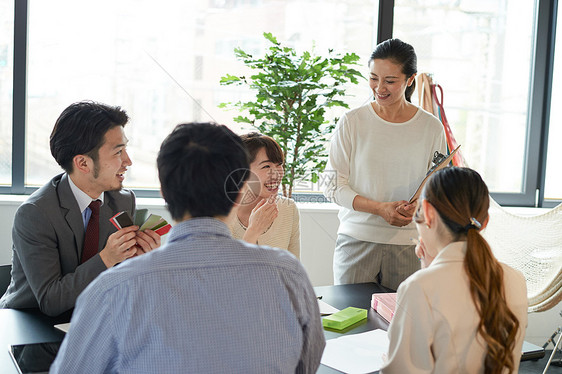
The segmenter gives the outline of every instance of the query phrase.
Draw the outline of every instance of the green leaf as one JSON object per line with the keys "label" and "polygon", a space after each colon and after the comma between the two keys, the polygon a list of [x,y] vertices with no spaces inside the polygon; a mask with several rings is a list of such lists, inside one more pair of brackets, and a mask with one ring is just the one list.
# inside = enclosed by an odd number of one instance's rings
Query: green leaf
{"label": "green leaf", "polygon": [[226,85],[240,82],[241,81],[240,77],[235,76],[228,74],[225,76],[221,77],[220,82],[221,85]]}
{"label": "green leaf", "polygon": [[280,44],[277,40],[273,35],[274,34],[270,33],[265,32],[264,31],[263,36],[272,43],[276,45],[278,45]]}
{"label": "green leaf", "polygon": [[237,47],[234,50],[235,54],[237,58],[242,59],[252,58],[252,55],[250,55],[243,51],[241,48]]}
{"label": "green leaf", "polygon": [[253,121],[249,119],[246,117],[240,116],[236,116],[238,117],[234,117],[233,120],[238,123],[246,123],[253,124]]}

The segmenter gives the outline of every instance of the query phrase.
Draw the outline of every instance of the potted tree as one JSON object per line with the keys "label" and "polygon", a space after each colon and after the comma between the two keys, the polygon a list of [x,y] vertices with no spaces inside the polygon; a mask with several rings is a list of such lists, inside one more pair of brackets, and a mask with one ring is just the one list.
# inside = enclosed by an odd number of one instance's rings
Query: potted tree
{"label": "potted tree", "polygon": [[255,100],[246,102],[224,103],[218,105],[223,108],[238,108],[242,114],[233,118],[236,122],[249,124],[258,131],[275,139],[280,145],[284,153],[286,170],[282,185],[283,196],[291,197],[295,182],[308,178],[312,183],[316,183],[327,162],[327,154],[325,143],[335,126],[337,118],[326,119],[326,107],[349,107],[340,97],[345,96],[344,84],[350,82],[357,84],[362,74],[353,67],[358,64],[359,56],[353,53],[339,54],[330,49],[326,57],[318,56],[306,51],[299,55],[294,49],[283,45],[270,33],[263,33],[264,37],[271,43],[266,54],[261,57],[255,57],[238,48],[234,50],[237,58],[257,73],[248,77],[227,74],[219,81],[223,85],[243,85],[255,92]]}

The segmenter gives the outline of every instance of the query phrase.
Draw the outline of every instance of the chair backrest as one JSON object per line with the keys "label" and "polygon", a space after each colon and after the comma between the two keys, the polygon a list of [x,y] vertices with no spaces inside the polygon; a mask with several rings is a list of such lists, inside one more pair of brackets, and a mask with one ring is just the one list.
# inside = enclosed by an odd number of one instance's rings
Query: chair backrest
{"label": "chair backrest", "polygon": [[12,268],[11,264],[7,265],[0,265],[0,297],[4,294],[8,287],[10,283],[11,279],[11,268]]}
{"label": "chair backrest", "polygon": [[490,198],[489,223],[483,234],[498,260],[520,271],[526,277],[529,308],[529,312],[535,312],[547,310],[557,305],[562,299],[562,204],[542,214],[531,216],[520,216],[510,213]]}

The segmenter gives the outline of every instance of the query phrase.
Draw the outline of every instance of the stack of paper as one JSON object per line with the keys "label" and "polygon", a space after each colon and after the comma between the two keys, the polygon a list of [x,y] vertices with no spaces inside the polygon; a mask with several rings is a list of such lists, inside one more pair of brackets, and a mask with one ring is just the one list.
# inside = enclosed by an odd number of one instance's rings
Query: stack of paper
{"label": "stack of paper", "polygon": [[396,306],[396,293],[376,293],[372,295],[371,305],[373,309],[387,321],[390,322],[393,318]]}
{"label": "stack of paper", "polygon": [[71,325],[70,321],[69,323],[65,323],[54,325],[54,327],[66,333],[69,331]]}
{"label": "stack of paper", "polygon": [[327,303],[322,300],[318,299],[318,304],[320,312],[321,316],[328,315],[335,313],[339,311],[340,310],[336,308]]}
{"label": "stack of paper", "polygon": [[387,354],[389,345],[387,334],[384,330],[377,329],[358,334],[347,335],[327,341],[320,364],[322,364],[343,372],[352,374],[373,372],[379,370],[383,364],[383,355]]}

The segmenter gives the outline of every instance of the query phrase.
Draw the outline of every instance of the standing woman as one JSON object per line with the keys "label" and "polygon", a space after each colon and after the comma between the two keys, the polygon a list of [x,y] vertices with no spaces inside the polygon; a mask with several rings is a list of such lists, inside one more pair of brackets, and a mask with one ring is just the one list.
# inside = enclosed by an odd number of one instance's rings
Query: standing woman
{"label": "standing woman", "polygon": [[415,87],[415,78],[417,71],[417,57],[412,46],[397,39],[391,39],[377,45],[369,60],[370,74],[370,87],[374,95],[374,101],[346,113],[340,120],[331,141],[329,161],[326,169],[336,172],[336,183],[325,190],[326,197],[341,206],[339,214],[340,223],[334,256],[334,284],[375,282],[395,290],[401,282],[420,267],[410,238],[417,236],[411,219],[415,205],[407,202],[429,170],[435,150],[446,154],[446,140],[442,124],[436,117],[411,103],[410,99]]}
{"label": "standing woman", "polygon": [[282,196],[278,196],[279,186],[281,184],[284,173],[284,159],[282,150],[277,142],[273,138],[255,132],[240,135],[250,157],[250,168],[251,174],[247,184],[247,188],[237,212],[237,219],[232,222],[230,228],[234,238],[242,239],[250,243],[275,247],[287,250],[298,258],[300,257],[300,233],[298,208],[293,200]]}
{"label": "standing woman", "polygon": [[380,373],[517,373],[527,321],[527,296],[525,279],[521,273],[497,261],[480,232],[488,222],[489,195],[487,187],[477,172],[467,168],[450,167],[436,172],[428,181],[423,190],[414,219],[422,241],[416,250],[422,258],[429,259],[427,268],[417,272],[400,285],[397,296],[397,307],[388,332],[390,342],[388,360]]}

